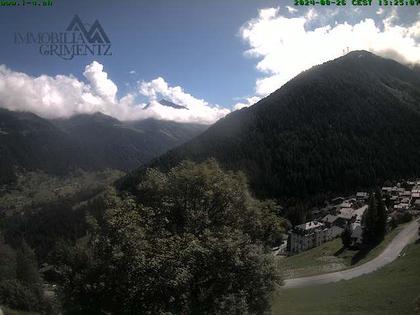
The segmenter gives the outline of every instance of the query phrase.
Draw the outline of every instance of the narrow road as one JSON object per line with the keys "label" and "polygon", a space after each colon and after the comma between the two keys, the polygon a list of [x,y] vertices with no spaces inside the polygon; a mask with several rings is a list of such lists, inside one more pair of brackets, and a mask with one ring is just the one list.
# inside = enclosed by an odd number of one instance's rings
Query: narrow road
{"label": "narrow road", "polygon": [[379,256],[368,262],[354,268],[342,271],[307,277],[291,279],[285,280],[283,288],[295,288],[330,283],[342,280],[347,280],[358,277],[362,275],[370,273],[394,261],[405,247],[416,239],[418,234],[419,222],[418,224],[417,220],[412,222],[399,233]]}

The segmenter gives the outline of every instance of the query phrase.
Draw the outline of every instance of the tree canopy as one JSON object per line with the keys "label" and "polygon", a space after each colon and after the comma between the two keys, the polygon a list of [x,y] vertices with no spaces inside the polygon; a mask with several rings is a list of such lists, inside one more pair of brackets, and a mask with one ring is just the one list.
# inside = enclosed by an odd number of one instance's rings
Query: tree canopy
{"label": "tree canopy", "polygon": [[224,172],[215,161],[211,160],[199,164],[184,162],[165,173],[150,168],[141,175],[135,194],[119,194],[112,190],[106,191],[104,203],[105,211],[90,218],[90,235],[88,243],[84,246],[79,245],[62,255],[65,308],[71,313],[99,314],[103,313],[130,314],[263,314],[270,312],[270,300],[275,280],[279,281],[271,252],[271,246],[279,242],[284,224],[275,214],[274,202],[256,200],[250,195],[245,177],[242,173]]}

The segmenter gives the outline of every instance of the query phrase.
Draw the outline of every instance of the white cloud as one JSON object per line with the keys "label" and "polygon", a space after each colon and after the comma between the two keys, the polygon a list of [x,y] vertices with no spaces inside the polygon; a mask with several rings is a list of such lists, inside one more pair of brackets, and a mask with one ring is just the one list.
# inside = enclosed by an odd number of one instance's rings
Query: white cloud
{"label": "white cloud", "polygon": [[115,102],[116,96],[118,89],[112,80],[108,79],[107,73],[103,71],[103,65],[95,61],[93,61],[90,65],[86,66],[85,70],[83,74],[87,79],[96,94],[102,97],[106,100],[111,102]]}
{"label": "white cloud", "polygon": [[[69,117],[75,114],[100,112],[124,120],[133,120],[149,118],[155,118],[185,122],[212,123],[229,113],[229,110],[215,105],[210,105],[206,101],[194,98],[191,94],[185,93],[181,87],[170,87],[163,78],[158,78],[150,82],[142,82],[139,91],[122,97],[118,99],[117,95],[118,89],[116,85],[104,70],[103,65],[95,61],[85,67],[83,74],[87,81],[79,80],[73,76],[60,75],[54,76],[42,75],[38,77],[33,77],[24,73],[12,71],[4,65],[0,65],[0,107],[16,111],[29,111],[46,118],[52,118]],[[162,97],[177,104],[187,107],[189,109],[176,109],[163,106],[156,102],[158,97]],[[136,102],[136,97],[140,95],[147,96],[152,105],[144,110],[145,104]]]}
{"label": "white cloud", "polygon": [[287,9],[289,13],[293,14],[294,13],[298,12],[298,10],[297,9],[290,6],[286,6]]}
{"label": "white cloud", "polygon": [[259,11],[259,15],[261,19],[269,19],[274,17],[278,14],[279,10],[278,6],[277,8],[272,8],[262,9]]}
{"label": "white cloud", "polygon": [[415,63],[420,62],[420,48],[415,39],[420,37],[420,21],[407,28],[395,25],[396,16],[392,13],[384,22],[384,28],[380,28],[373,19],[365,19],[353,24],[345,23],[328,24],[312,29],[307,29],[308,22],[315,19],[319,19],[315,10],[311,9],[303,16],[288,18],[281,15],[277,8],[261,10],[257,18],[251,20],[242,27],[240,31],[241,37],[247,42],[250,47],[245,53],[247,56],[259,59],[256,68],[265,75],[257,79],[255,88],[257,96],[266,96],[280,87],[301,72],[313,66],[338,57],[342,56],[344,50],[367,50],[383,56],[402,56],[406,62]]}
{"label": "white cloud", "polygon": [[132,75],[136,74],[136,71],[135,70],[131,70],[130,72],[129,70],[129,74],[133,74]]}
{"label": "white cloud", "polygon": [[317,11],[313,8],[309,9],[305,16],[306,20],[309,21],[316,19],[318,16],[318,15]]}
{"label": "white cloud", "polygon": [[253,105],[258,102],[261,98],[262,97],[254,96],[252,97],[250,97],[246,98],[242,101],[235,104],[233,108],[236,110],[239,110],[243,108],[249,107]]}
{"label": "white cloud", "polygon": [[[167,119],[181,121],[190,121],[213,122],[223,117],[228,114],[230,110],[216,106],[212,106],[207,102],[201,99],[198,99],[187,93],[179,86],[171,87],[168,84],[163,78],[159,77],[158,78],[149,82],[141,82],[139,85],[139,89],[140,93],[152,100],[150,108],[152,110],[163,119]],[[179,105],[186,107],[186,109],[176,109],[164,107],[155,101],[160,98],[163,98]]]}

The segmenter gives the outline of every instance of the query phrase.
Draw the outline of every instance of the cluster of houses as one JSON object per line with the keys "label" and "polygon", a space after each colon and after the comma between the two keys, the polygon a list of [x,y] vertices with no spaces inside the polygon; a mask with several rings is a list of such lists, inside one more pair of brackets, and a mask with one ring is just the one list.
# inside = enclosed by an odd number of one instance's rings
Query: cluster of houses
{"label": "cluster of houses", "polygon": [[[312,221],[296,226],[289,232],[288,239],[279,249],[279,253],[293,255],[318,246],[340,236],[346,228],[350,230],[351,242],[353,246],[357,246],[361,244],[363,240],[363,218],[368,208],[368,201],[371,195],[366,192],[359,192],[355,195],[347,198],[342,197],[338,197],[326,203],[326,207],[319,209],[314,209],[312,213],[315,219]],[[418,181],[408,181],[397,183],[395,186],[382,188],[382,194],[384,202],[387,206],[388,222],[396,215],[406,212],[417,216],[420,212],[420,180]]]}
{"label": "cluster of houses", "polygon": [[397,212],[406,211],[413,212],[420,211],[420,181],[408,181],[404,182],[398,183],[394,186],[387,186],[382,188],[382,193],[383,195],[392,207],[393,210]]}

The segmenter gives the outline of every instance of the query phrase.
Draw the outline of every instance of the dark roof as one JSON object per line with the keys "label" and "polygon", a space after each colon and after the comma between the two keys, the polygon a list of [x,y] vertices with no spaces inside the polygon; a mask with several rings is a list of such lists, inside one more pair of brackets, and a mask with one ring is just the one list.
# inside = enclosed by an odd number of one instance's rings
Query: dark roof
{"label": "dark roof", "polygon": [[328,223],[332,223],[336,221],[338,218],[338,216],[334,216],[334,215],[329,214],[323,218],[322,219],[321,221],[324,222]]}
{"label": "dark roof", "polygon": [[336,226],[332,226],[331,229],[334,234],[339,234],[343,232],[344,230],[343,228]]}

